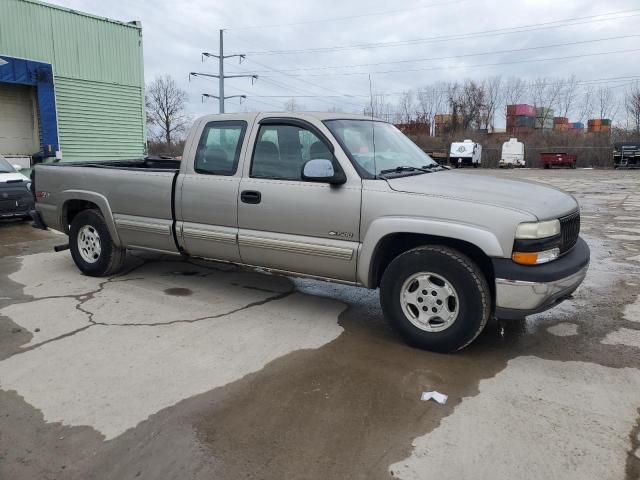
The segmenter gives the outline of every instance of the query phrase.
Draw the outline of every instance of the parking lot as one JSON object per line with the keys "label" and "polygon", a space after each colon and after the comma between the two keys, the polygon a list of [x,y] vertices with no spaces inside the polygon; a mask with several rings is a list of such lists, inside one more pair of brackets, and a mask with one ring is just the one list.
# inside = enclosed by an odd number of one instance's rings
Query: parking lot
{"label": "parking lot", "polygon": [[[591,248],[592,262],[586,281],[573,298],[547,312],[517,321],[492,321],[474,344],[453,356],[411,349],[384,323],[376,291],[254,272],[222,264],[137,253],[130,256],[125,273],[108,279],[81,276],[67,252],[53,253],[53,246],[65,242],[66,237],[15,222],[0,223],[0,479],[248,478],[269,479],[450,479],[473,478],[510,479],[640,479],[640,172],[591,170],[479,170],[466,172],[542,181],[571,192],[582,207],[582,233]],[[420,400],[421,392],[435,390],[449,395],[445,405]]]}

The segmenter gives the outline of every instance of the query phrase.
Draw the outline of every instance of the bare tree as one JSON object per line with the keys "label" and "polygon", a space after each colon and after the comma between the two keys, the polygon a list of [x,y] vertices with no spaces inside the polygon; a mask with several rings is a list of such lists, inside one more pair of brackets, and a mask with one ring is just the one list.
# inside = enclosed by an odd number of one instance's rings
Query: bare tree
{"label": "bare tree", "polygon": [[507,104],[517,104],[523,101],[528,88],[527,83],[520,78],[511,76],[504,82],[503,91],[504,100],[505,100]]}
{"label": "bare tree", "polygon": [[640,136],[640,82],[636,81],[627,91],[625,97],[625,106],[630,127],[634,131],[636,135]]}
{"label": "bare tree", "polygon": [[414,94],[412,90],[408,90],[403,92],[398,103],[400,119],[400,123],[408,123],[414,118],[415,109]]}
{"label": "bare tree", "polygon": [[588,86],[585,90],[579,105],[579,122],[585,122],[593,115],[594,101],[595,95],[594,90],[592,86]]}
{"label": "bare tree", "polygon": [[596,113],[600,116],[597,118],[604,118],[613,119],[613,118],[617,112],[617,104],[614,92],[611,88],[605,85],[606,86],[599,86],[595,93],[595,101]]}
{"label": "bare tree", "polygon": [[418,90],[417,95],[418,107],[420,111],[420,116],[431,125],[434,123],[434,118],[436,114],[440,113],[446,104],[446,84],[443,82],[437,82],[437,83],[424,87]]}
{"label": "bare tree", "polygon": [[576,103],[578,92],[577,85],[578,87],[578,81],[576,75],[571,75],[568,79],[564,80],[559,94],[557,103],[558,107],[558,115],[562,117],[569,117]]}
{"label": "bare tree", "polygon": [[564,82],[562,81],[550,79],[545,77],[546,78],[538,78],[533,81],[530,86],[533,103],[536,108],[544,108],[545,113],[540,118],[543,124],[551,117],[551,109],[556,105],[559,98],[564,87]]}
{"label": "bare tree", "polygon": [[284,103],[284,110],[288,112],[298,112],[304,110],[305,106],[296,101],[296,99],[292,97]]}
{"label": "bare tree", "polygon": [[479,128],[483,123],[482,115],[485,110],[485,91],[482,85],[472,80],[466,80],[463,85],[456,83],[450,85],[448,89],[448,100],[452,116],[452,125],[453,129],[460,127],[464,130],[468,130],[472,128]]}
{"label": "bare tree", "polygon": [[502,100],[502,76],[493,76],[484,81],[483,86],[485,93],[485,128],[493,130],[495,126],[495,114]]}
{"label": "bare tree", "polygon": [[382,119],[386,121],[391,122],[395,120],[393,112],[393,108],[391,104],[387,101],[385,96],[381,94],[373,94],[370,99],[369,106],[365,107],[363,111],[364,115],[371,116]]}
{"label": "bare tree", "polygon": [[146,104],[147,120],[149,124],[158,128],[161,133],[157,136],[164,139],[169,149],[173,140],[186,130],[188,122],[188,118],[185,114],[185,105],[188,97],[186,92],[178,87],[174,79],[168,75],[162,75],[155,78],[151,83],[147,85],[145,98]]}

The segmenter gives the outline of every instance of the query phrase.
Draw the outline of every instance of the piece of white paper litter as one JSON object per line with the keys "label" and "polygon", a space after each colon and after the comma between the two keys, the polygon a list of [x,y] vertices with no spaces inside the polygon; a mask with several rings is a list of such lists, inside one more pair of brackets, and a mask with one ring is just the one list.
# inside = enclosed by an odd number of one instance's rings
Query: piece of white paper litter
{"label": "piece of white paper litter", "polygon": [[422,392],[421,399],[423,401],[433,400],[442,405],[444,405],[448,399],[448,395],[435,391],[432,391],[428,392]]}

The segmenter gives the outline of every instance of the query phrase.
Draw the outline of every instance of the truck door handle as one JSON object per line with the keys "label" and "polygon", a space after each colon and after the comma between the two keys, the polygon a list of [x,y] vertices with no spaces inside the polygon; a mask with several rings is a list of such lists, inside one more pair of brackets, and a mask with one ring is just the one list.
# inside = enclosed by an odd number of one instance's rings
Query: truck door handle
{"label": "truck door handle", "polygon": [[248,190],[241,192],[240,198],[243,203],[252,204],[259,204],[261,201],[261,193],[257,191],[253,191]]}

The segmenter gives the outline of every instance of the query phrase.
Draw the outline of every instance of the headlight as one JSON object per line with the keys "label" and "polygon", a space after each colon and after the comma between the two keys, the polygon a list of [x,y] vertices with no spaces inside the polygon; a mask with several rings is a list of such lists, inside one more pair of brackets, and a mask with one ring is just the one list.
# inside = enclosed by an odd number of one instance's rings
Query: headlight
{"label": "headlight", "polygon": [[31,182],[27,182],[25,186],[28,191],[31,191],[31,184],[32,186]]}
{"label": "headlight", "polygon": [[515,237],[517,239],[540,239],[559,235],[561,230],[559,220],[554,220],[539,222],[532,222],[522,223],[517,227]]}
{"label": "headlight", "polygon": [[561,230],[560,223],[558,219],[554,220],[539,222],[529,222],[518,225],[516,232],[512,256],[513,261],[519,264],[526,265],[537,265],[549,262],[556,259],[560,256]]}

